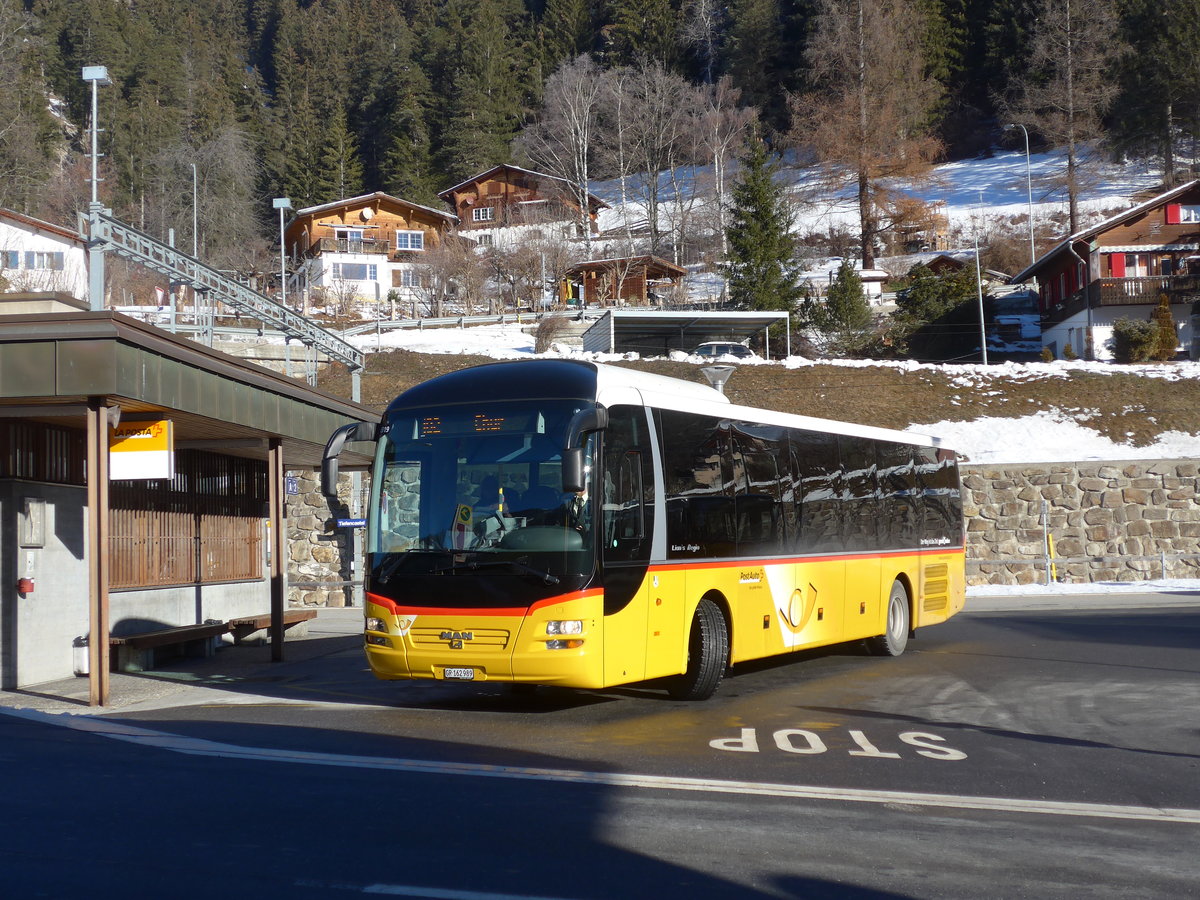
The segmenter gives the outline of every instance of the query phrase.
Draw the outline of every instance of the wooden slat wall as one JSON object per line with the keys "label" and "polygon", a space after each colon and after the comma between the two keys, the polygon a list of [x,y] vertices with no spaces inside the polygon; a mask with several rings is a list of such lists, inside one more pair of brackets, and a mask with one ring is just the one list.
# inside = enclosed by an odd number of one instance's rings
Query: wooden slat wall
{"label": "wooden slat wall", "polygon": [[267,490],[266,467],[263,462],[194,451],[179,451],[176,456],[176,476],[171,480],[119,481],[112,484],[110,529],[111,569],[110,588],[117,589],[263,579],[263,526]]}
{"label": "wooden slat wall", "polygon": [[86,444],[84,432],[59,426],[16,420],[0,420],[0,477],[6,477],[61,484],[80,485],[85,484],[85,466]]}

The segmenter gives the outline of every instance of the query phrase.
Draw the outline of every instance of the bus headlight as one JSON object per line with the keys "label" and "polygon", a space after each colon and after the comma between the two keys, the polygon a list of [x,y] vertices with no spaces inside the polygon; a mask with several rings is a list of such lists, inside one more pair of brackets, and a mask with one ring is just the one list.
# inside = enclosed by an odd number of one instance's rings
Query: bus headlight
{"label": "bus headlight", "polygon": [[365,620],[365,629],[368,631],[382,632],[387,633],[388,629],[386,623],[383,619],[375,617],[367,617]]}
{"label": "bus headlight", "polygon": [[546,631],[547,635],[559,635],[582,634],[582,620],[553,620],[547,622]]}

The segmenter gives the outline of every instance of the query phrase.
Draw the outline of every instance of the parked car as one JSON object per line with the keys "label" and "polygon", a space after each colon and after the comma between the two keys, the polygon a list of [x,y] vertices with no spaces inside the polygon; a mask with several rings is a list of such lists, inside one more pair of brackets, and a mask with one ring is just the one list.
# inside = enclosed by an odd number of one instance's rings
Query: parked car
{"label": "parked car", "polygon": [[756,356],[747,346],[734,342],[706,342],[699,345],[691,352],[695,355],[711,358],[730,356],[741,359],[752,358]]}

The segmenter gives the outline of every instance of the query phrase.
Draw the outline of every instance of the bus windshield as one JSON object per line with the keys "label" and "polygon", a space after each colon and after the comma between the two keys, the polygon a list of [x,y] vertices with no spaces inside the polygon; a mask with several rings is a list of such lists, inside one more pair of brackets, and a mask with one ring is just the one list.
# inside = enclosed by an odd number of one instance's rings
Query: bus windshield
{"label": "bus windshield", "polygon": [[[566,425],[583,403],[579,400],[470,403],[390,412],[384,423],[375,461],[370,510],[367,587],[370,592],[408,606],[463,608],[527,606],[540,599],[583,587],[591,576],[594,559],[591,492],[563,493],[561,467]],[[585,445],[585,471],[591,473],[594,436]]]}

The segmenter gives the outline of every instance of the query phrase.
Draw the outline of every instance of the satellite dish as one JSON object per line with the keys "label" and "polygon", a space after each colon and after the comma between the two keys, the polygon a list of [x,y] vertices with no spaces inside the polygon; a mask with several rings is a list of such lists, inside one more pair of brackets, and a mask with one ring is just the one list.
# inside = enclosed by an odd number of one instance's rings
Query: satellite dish
{"label": "satellite dish", "polygon": [[362,210],[360,214],[361,218],[365,221],[370,221],[374,216],[374,210],[368,207]]}

